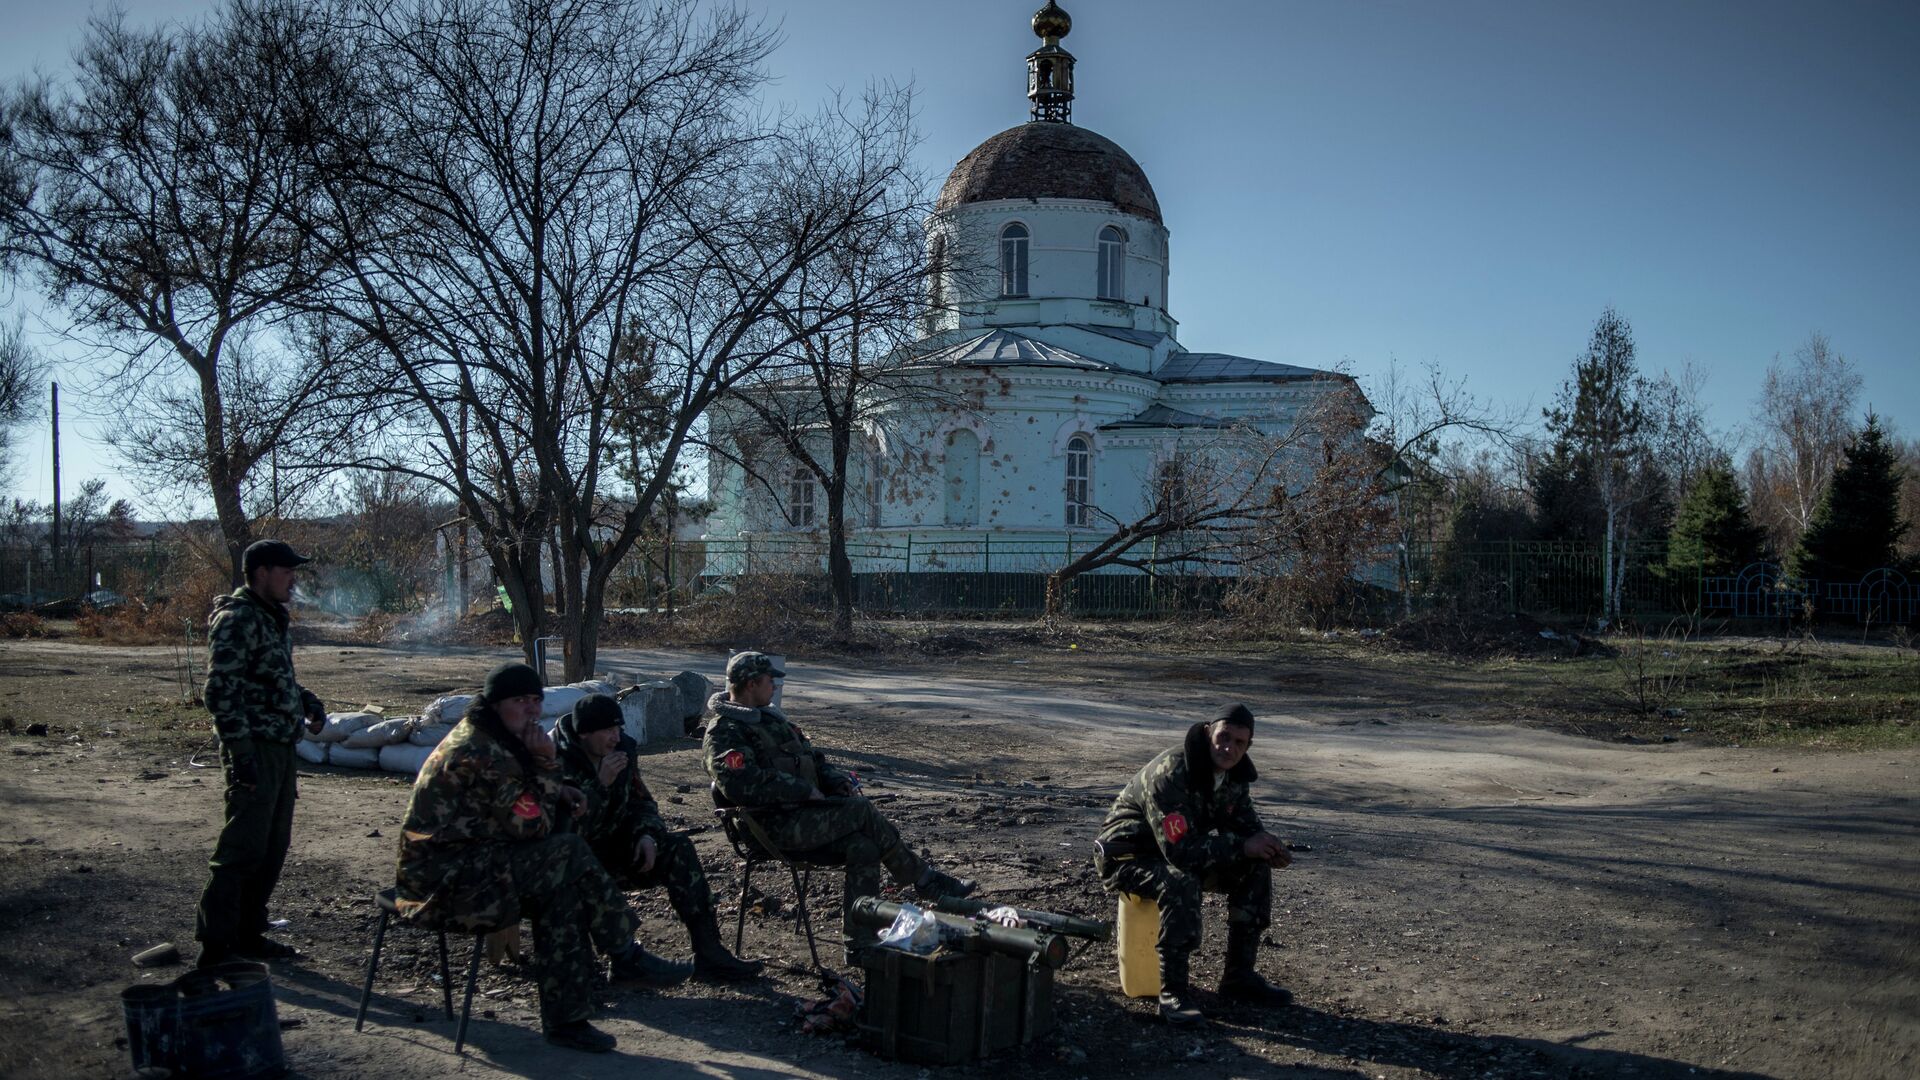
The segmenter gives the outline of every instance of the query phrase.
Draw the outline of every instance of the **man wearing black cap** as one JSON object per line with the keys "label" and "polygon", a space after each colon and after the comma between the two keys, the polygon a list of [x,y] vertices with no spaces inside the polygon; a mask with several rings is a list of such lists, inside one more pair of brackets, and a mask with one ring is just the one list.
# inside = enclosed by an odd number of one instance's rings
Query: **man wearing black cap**
{"label": "man wearing black cap", "polygon": [[303,719],[316,734],[326,721],[320,700],[295,680],[288,610],[297,568],[310,560],[279,540],[260,540],[242,554],[246,585],[215,601],[209,623],[208,672],[203,695],[218,735],[225,778],[224,825],[209,865],[210,875],[198,907],[196,937],[203,944],[198,963],[204,967],[237,958],[280,960],[298,956],[296,949],[266,937],[268,905],[289,848],[296,792],[295,746]]}
{"label": "man wearing black cap", "polygon": [[1160,910],[1158,949],[1162,982],[1158,1003],[1162,1018],[1175,1025],[1192,1025],[1204,1019],[1193,1000],[1189,977],[1189,954],[1200,943],[1202,891],[1225,892],[1228,903],[1228,953],[1218,992],[1224,997],[1275,1007],[1291,1003],[1291,993],[1268,982],[1256,969],[1257,947],[1271,917],[1271,869],[1291,864],[1287,846],[1263,828],[1250,800],[1250,786],[1258,774],[1247,755],[1255,719],[1244,704],[1224,708],[1212,722],[1192,725],[1181,746],[1160,753],[1127,784],[1109,811],[1096,845],[1095,867],[1106,890],[1156,900]]}
{"label": "man wearing black cap", "polygon": [[743,652],[731,657],[726,669],[727,691],[708,700],[714,716],[706,731],[703,750],[720,799],[731,805],[752,809],[752,828],[773,846],[809,861],[846,866],[842,934],[848,954],[877,940],[877,931],[851,919],[852,902],[860,896],[878,894],[882,867],[898,885],[911,886],[922,898],[964,897],[976,887],[972,881],[947,874],[922,860],[869,800],[859,796],[854,777],[830,763],[773,702],[774,680],[785,676],[765,653]]}
{"label": "man wearing black cap", "polygon": [[562,777],[585,794],[587,809],[576,824],[609,874],[624,888],[636,890],[665,886],[670,906],[687,927],[694,950],[694,973],[703,979],[724,981],[752,979],[764,965],[736,958],[721,941],[714,899],[692,841],[685,834],[669,830],[634,760],[638,745],[623,729],[624,716],[615,698],[593,693],[579,700],[556,726],[556,741]]}

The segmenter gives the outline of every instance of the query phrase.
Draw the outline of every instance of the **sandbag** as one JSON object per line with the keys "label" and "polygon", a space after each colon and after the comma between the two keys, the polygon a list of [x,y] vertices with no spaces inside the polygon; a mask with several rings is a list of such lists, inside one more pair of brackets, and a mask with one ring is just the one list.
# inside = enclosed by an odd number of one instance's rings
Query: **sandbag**
{"label": "sandbag", "polygon": [[423,718],[427,724],[452,724],[457,722],[477,695],[464,694],[442,696],[430,703],[423,712]]}
{"label": "sandbag", "polygon": [[548,688],[543,695],[542,716],[551,718],[566,715],[579,700],[591,694],[617,695],[619,689],[614,683],[604,680],[586,680],[572,684]]}
{"label": "sandbag", "polygon": [[398,717],[381,721],[351,735],[339,745],[351,748],[377,748],[392,744],[405,742],[421,719],[417,717]]}
{"label": "sandbag", "polygon": [[299,758],[311,764],[326,764],[328,760],[330,744],[317,741],[310,737],[294,743],[294,751]]}
{"label": "sandbag", "polygon": [[410,744],[417,746],[432,747],[438,745],[451,731],[454,725],[450,723],[429,723],[422,717],[423,722],[410,733],[407,740]]}
{"label": "sandbag", "polygon": [[403,742],[382,747],[378,754],[379,767],[385,771],[410,774],[417,773],[433,751],[433,747],[417,746]]}
{"label": "sandbag", "polygon": [[379,764],[379,750],[368,748],[352,748],[336,744],[329,748],[328,758],[329,764],[341,767],[367,769],[377,768]]}
{"label": "sandbag", "polygon": [[347,713],[337,713],[329,714],[326,723],[321,732],[310,737],[320,742],[335,743],[344,742],[353,735],[385,719],[380,713],[369,711]]}

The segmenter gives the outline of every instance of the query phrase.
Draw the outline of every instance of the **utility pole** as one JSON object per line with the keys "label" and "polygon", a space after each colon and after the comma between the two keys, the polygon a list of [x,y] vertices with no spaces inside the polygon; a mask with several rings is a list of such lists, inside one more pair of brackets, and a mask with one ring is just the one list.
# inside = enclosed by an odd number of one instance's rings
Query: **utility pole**
{"label": "utility pole", "polygon": [[51,387],[52,488],[51,549],[52,567],[56,573],[61,569],[61,548],[60,544],[61,520],[60,444],[59,435],[59,395],[57,382],[52,382]]}

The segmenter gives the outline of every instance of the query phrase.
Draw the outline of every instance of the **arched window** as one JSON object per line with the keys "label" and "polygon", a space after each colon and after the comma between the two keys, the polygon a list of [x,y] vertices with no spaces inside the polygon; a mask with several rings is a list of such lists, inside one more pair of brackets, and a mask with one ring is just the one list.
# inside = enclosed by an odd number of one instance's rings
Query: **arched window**
{"label": "arched window", "polygon": [[971,430],[957,429],[947,436],[944,457],[945,498],[944,503],[945,524],[952,526],[974,525],[979,521],[979,439]]}
{"label": "arched window", "polygon": [[1065,522],[1068,527],[1086,527],[1092,525],[1092,512],[1090,501],[1091,456],[1092,452],[1091,442],[1085,435],[1074,435],[1066,444],[1065,501]]}
{"label": "arched window", "polygon": [[1028,266],[1029,230],[1018,222],[1005,226],[1000,235],[1000,254],[1002,281],[1001,292],[1002,297],[1024,297],[1028,295]]}
{"label": "arched window", "polygon": [[1123,300],[1125,296],[1125,266],[1127,235],[1117,227],[1109,225],[1100,230],[1098,241],[1098,298],[1106,300]]}
{"label": "arched window", "polygon": [[786,514],[789,526],[796,528],[811,527],[815,522],[815,479],[813,473],[804,466],[796,466],[790,475],[787,487]]}

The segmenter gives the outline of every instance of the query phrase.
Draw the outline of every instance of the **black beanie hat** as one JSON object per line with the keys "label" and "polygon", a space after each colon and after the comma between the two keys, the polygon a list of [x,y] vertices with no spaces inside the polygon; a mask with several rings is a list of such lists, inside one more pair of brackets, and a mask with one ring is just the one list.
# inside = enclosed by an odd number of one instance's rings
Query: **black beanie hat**
{"label": "black beanie hat", "polygon": [[615,699],[605,694],[596,693],[587,695],[574,704],[571,710],[574,730],[581,735],[612,727],[623,726],[625,716]]}
{"label": "black beanie hat", "polygon": [[481,699],[488,704],[495,704],[508,698],[544,693],[543,681],[539,673],[529,665],[522,663],[507,663],[494,668],[486,677]]}
{"label": "black beanie hat", "polygon": [[1255,717],[1244,704],[1235,704],[1224,708],[1212,719],[1214,723],[1224,722],[1232,726],[1237,726],[1250,731],[1254,728]]}

